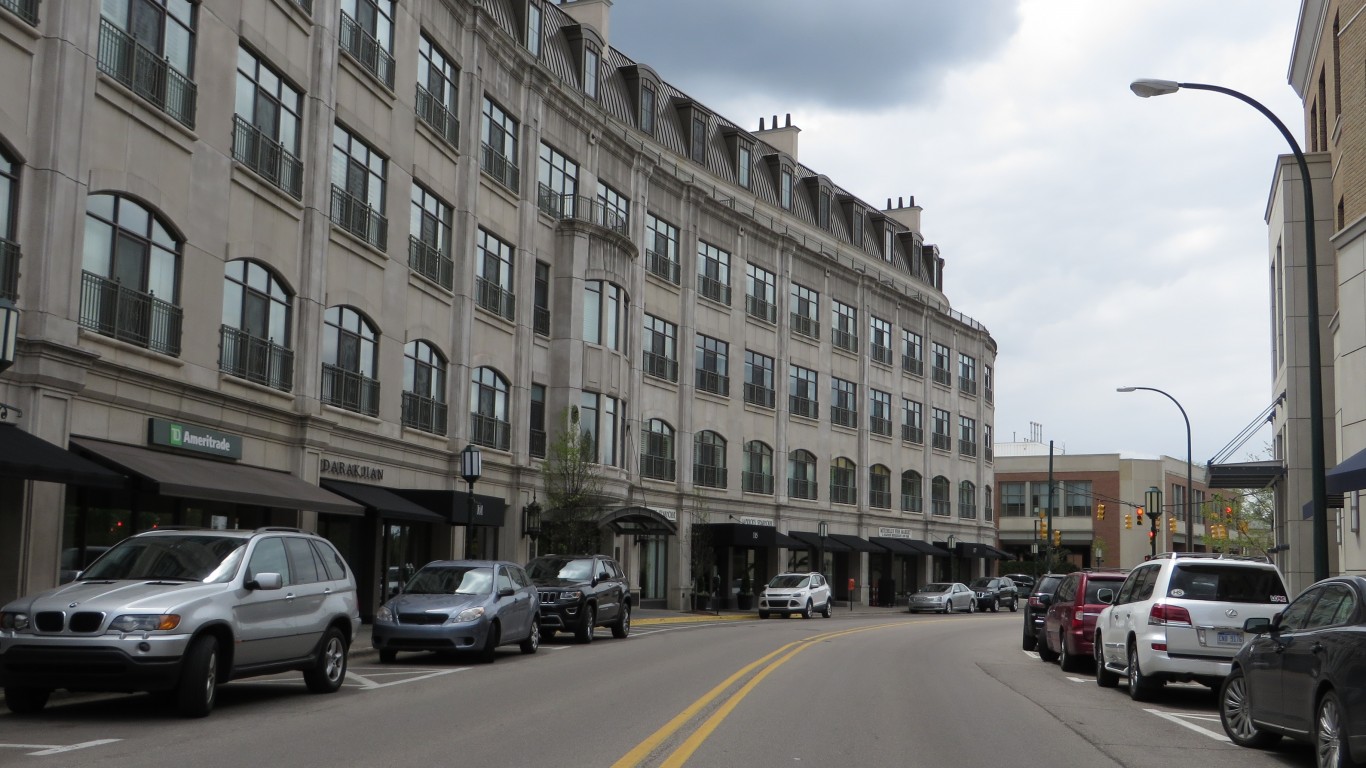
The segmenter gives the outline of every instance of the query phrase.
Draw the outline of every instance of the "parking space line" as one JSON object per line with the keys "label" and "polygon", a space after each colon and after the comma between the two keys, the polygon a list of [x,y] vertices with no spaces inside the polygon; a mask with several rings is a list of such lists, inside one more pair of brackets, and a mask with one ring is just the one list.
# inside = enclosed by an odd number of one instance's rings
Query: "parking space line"
{"label": "parking space line", "polygon": [[22,744],[0,743],[0,748],[7,748],[37,750],[29,752],[29,756],[49,756],[121,741],[121,739],[101,739],[69,745]]}
{"label": "parking space line", "polygon": [[348,673],[348,677],[355,677],[363,683],[358,687],[362,690],[371,690],[425,680],[458,672],[469,671],[470,666],[450,669],[437,670],[428,673],[390,682],[377,682],[367,677],[353,673]]}
{"label": "parking space line", "polygon": [[1233,743],[1222,731],[1215,732],[1188,721],[1193,720],[1220,722],[1217,715],[1212,716],[1205,713],[1175,713],[1147,707],[1144,711],[1177,724],[1218,741]]}

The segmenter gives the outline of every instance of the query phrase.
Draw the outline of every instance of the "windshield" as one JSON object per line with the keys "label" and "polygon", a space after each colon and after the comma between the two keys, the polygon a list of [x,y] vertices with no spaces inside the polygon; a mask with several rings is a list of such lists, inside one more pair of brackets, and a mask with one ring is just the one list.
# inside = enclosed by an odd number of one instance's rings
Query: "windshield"
{"label": "windshield", "polygon": [[782,589],[802,588],[809,585],[809,576],[798,574],[782,574],[773,578],[768,585],[769,588]]}
{"label": "windshield", "polygon": [[245,538],[214,535],[160,535],[126,539],[113,547],[81,574],[80,581],[103,580],[158,580],[218,583],[230,581],[235,574],[247,542]]}
{"label": "windshield", "polygon": [[593,572],[594,562],[593,558],[567,558],[543,557],[533,560],[528,566],[528,575],[534,580],[551,580],[558,579],[574,581],[586,581],[591,580]]}
{"label": "windshield", "polygon": [[974,589],[986,589],[993,586],[993,580],[986,578],[979,578],[972,581],[968,586]]}
{"label": "windshield", "polygon": [[918,591],[924,593],[938,593],[950,591],[951,585],[947,583],[930,583],[921,587]]}
{"label": "windshield", "polygon": [[421,567],[407,584],[404,591],[409,594],[454,594],[477,595],[491,593],[492,577],[492,569],[486,566],[449,565],[432,566]]}

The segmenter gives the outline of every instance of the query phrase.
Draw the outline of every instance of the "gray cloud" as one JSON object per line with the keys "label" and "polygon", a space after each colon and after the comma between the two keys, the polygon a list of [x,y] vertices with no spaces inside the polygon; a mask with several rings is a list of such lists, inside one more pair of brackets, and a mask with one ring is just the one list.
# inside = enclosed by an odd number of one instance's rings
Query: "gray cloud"
{"label": "gray cloud", "polygon": [[[864,110],[880,110],[933,100],[946,73],[958,65],[990,58],[1018,28],[1017,0],[981,0],[974,3],[879,0],[620,0],[611,10],[610,43],[630,57],[654,68],[662,78],[684,91],[754,97],[762,94],[767,101],[783,104],[797,103]],[[661,44],[660,35],[671,39]]]}

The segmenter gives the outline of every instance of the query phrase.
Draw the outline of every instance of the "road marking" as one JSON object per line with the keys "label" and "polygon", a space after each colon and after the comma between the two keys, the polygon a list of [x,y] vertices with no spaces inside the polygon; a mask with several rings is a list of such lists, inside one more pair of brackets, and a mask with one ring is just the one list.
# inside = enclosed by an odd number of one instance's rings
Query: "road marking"
{"label": "road marking", "polygon": [[355,678],[361,682],[360,690],[372,690],[421,681],[459,672],[468,671],[472,667],[459,667],[459,668],[435,670],[422,674],[400,680],[388,682],[377,682],[369,677],[360,675],[353,672],[348,672],[348,678]]}
{"label": "road marking", "polygon": [[1213,731],[1187,721],[1192,720],[1219,722],[1219,716],[1205,713],[1180,713],[1168,712],[1158,709],[1149,708],[1144,711],[1207,736],[1213,739],[1227,743],[1232,743],[1225,733]]}
{"label": "road marking", "polygon": [[7,748],[37,750],[27,753],[31,756],[48,756],[117,742],[122,739],[102,739],[69,745],[21,744],[0,743],[0,748]]}

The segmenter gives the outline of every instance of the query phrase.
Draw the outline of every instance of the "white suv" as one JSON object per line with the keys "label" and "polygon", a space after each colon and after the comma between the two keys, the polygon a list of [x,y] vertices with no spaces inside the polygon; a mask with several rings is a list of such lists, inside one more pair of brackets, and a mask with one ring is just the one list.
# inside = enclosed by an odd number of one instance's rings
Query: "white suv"
{"label": "white suv", "polygon": [[1114,603],[1106,607],[1097,618],[1094,643],[1097,667],[1096,680],[1101,687],[1115,687],[1121,675],[1128,678],[1130,696],[1137,701],[1149,700],[1166,681],[1195,681],[1215,689],[1231,669],[1232,659],[1244,642],[1243,624],[1248,618],[1271,618],[1289,603],[1286,587],[1278,569],[1266,559],[1225,556],[1209,553],[1165,553],[1133,569],[1118,590]]}
{"label": "white suv", "polygon": [[342,686],[346,673],[348,648],[360,625],[355,578],[338,551],[324,538],[295,529],[272,527],[254,530],[158,529],[124,539],[104,553],[71,583],[13,601],[0,610],[0,678],[7,708],[20,715],[43,709],[53,689],[112,692],[157,691],[176,703],[185,716],[203,717],[213,708],[218,684],[245,677],[300,669],[310,692],[330,693]]}
{"label": "white suv", "polygon": [[829,584],[819,572],[804,573],[785,573],[775,576],[763,590],[759,597],[758,615],[760,619],[767,619],[772,612],[788,616],[795,613],[808,620],[816,609],[827,619],[831,616],[831,597]]}

